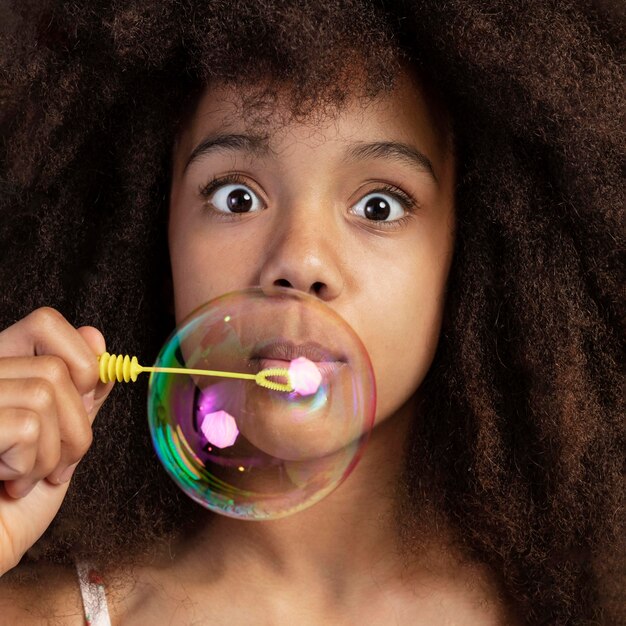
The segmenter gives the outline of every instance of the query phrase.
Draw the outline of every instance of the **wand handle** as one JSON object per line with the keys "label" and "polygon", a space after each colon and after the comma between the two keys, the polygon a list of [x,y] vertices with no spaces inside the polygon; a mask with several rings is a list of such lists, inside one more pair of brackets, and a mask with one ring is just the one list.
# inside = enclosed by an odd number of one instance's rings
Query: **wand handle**
{"label": "wand handle", "polygon": [[[176,373],[201,375],[252,380],[262,387],[277,391],[290,392],[294,390],[289,375],[288,368],[267,368],[255,374],[211,370],[184,368],[156,367],[149,367],[140,365],[136,356],[122,355],[112,355],[106,352],[98,356],[100,380],[104,383],[115,381],[121,382],[135,382],[139,374],[143,372]],[[288,383],[280,383],[269,379],[269,377],[285,377]]]}

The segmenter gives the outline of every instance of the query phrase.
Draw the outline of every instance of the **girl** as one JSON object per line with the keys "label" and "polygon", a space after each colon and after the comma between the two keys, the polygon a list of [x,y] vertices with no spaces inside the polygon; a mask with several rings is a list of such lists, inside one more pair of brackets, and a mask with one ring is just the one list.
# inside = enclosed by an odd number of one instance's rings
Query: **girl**
{"label": "girl", "polygon": [[[194,2],[137,0],[128,4],[82,2],[11,6],[0,58],[6,81],[2,94],[2,282],[0,350],[0,612],[8,623],[82,623],[81,595],[100,582],[107,591],[88,618],[114,623],[405,624],[557,624],[616,623],[622,412],[618,314],[622,135],[618,29],[611,31],[607,5],[547,3],[540,8],[506,2],[390,3]],[[152,450],[145,422],[145,381],[118,388],[98,382],[97,356],[107,349],[153,359],[171,328],[200,304],[231,290],[279,285],[318,297],[350,323],[367,347],[377,381],[376,423],[365,455],[348,480],[322,502],[292,517],[254,524],[214,515],[189,500],[165,475]],[[89,587],[87,563],[95,564],[100,578]]]}

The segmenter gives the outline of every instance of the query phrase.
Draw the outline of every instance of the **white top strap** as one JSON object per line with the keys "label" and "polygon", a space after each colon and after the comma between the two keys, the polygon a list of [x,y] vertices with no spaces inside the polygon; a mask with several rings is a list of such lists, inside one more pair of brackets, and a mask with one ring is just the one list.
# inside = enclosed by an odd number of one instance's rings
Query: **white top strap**
{"label": "white top strap", "polygon": [[87,626],[111,626],[111,622],[109,614],[104,586],[97,573],[89,563],[85,562],[77,562],[76,566],[85,615],[85,622]]}

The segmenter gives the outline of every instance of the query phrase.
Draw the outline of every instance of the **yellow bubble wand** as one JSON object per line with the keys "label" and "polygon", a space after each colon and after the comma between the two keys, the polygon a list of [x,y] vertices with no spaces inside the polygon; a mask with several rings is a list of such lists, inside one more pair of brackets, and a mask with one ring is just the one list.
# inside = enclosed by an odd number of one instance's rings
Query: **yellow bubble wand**
{"label": "yellow bubble wand", "polygon": [[[135,382],[139,374],[143,372],[176,373],[191,375],[199,375],[252,380],[258,385],[275,391],[292,392],[294,388],[291,383],[288,368],[266,368],[255,374],[200,369],[165,367],[154,367],[143,366],[139,364],[136,356],[110,354],[106,352],[98,356],[100,380],[104,383],[116,381],[121,382]],[[269,377],[285,377],[288,383],[280,383],[269,379]]]}

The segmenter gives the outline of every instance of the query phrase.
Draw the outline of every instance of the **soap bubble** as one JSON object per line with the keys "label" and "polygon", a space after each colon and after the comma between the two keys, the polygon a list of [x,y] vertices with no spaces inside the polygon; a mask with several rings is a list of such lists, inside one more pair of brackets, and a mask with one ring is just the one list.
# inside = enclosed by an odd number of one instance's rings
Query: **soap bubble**
{"label": "soap bubble", "polygon": [[[365,347],[350,326],[332,309],[314,297],[292,289],[276,288],[267,293],[257,287],[223,295],[198,308],[181,323],[159,352],[155,367],[186,368],[186,373],[151,373],[148,397],[149,426],[156,452],[171,477],[191,498],[211,510],[235,518],[255,520],[277,519],[309,507],[330,493],[349,475],[360,457],[373,426],[376,400],[373,370]],[[278,390],[262,386],[250,378],[271,368],[280,368],[280,373],[260,377],[279,386]],[[204,374],[188,370],[207,370],[247,375],[250,379]]]}

